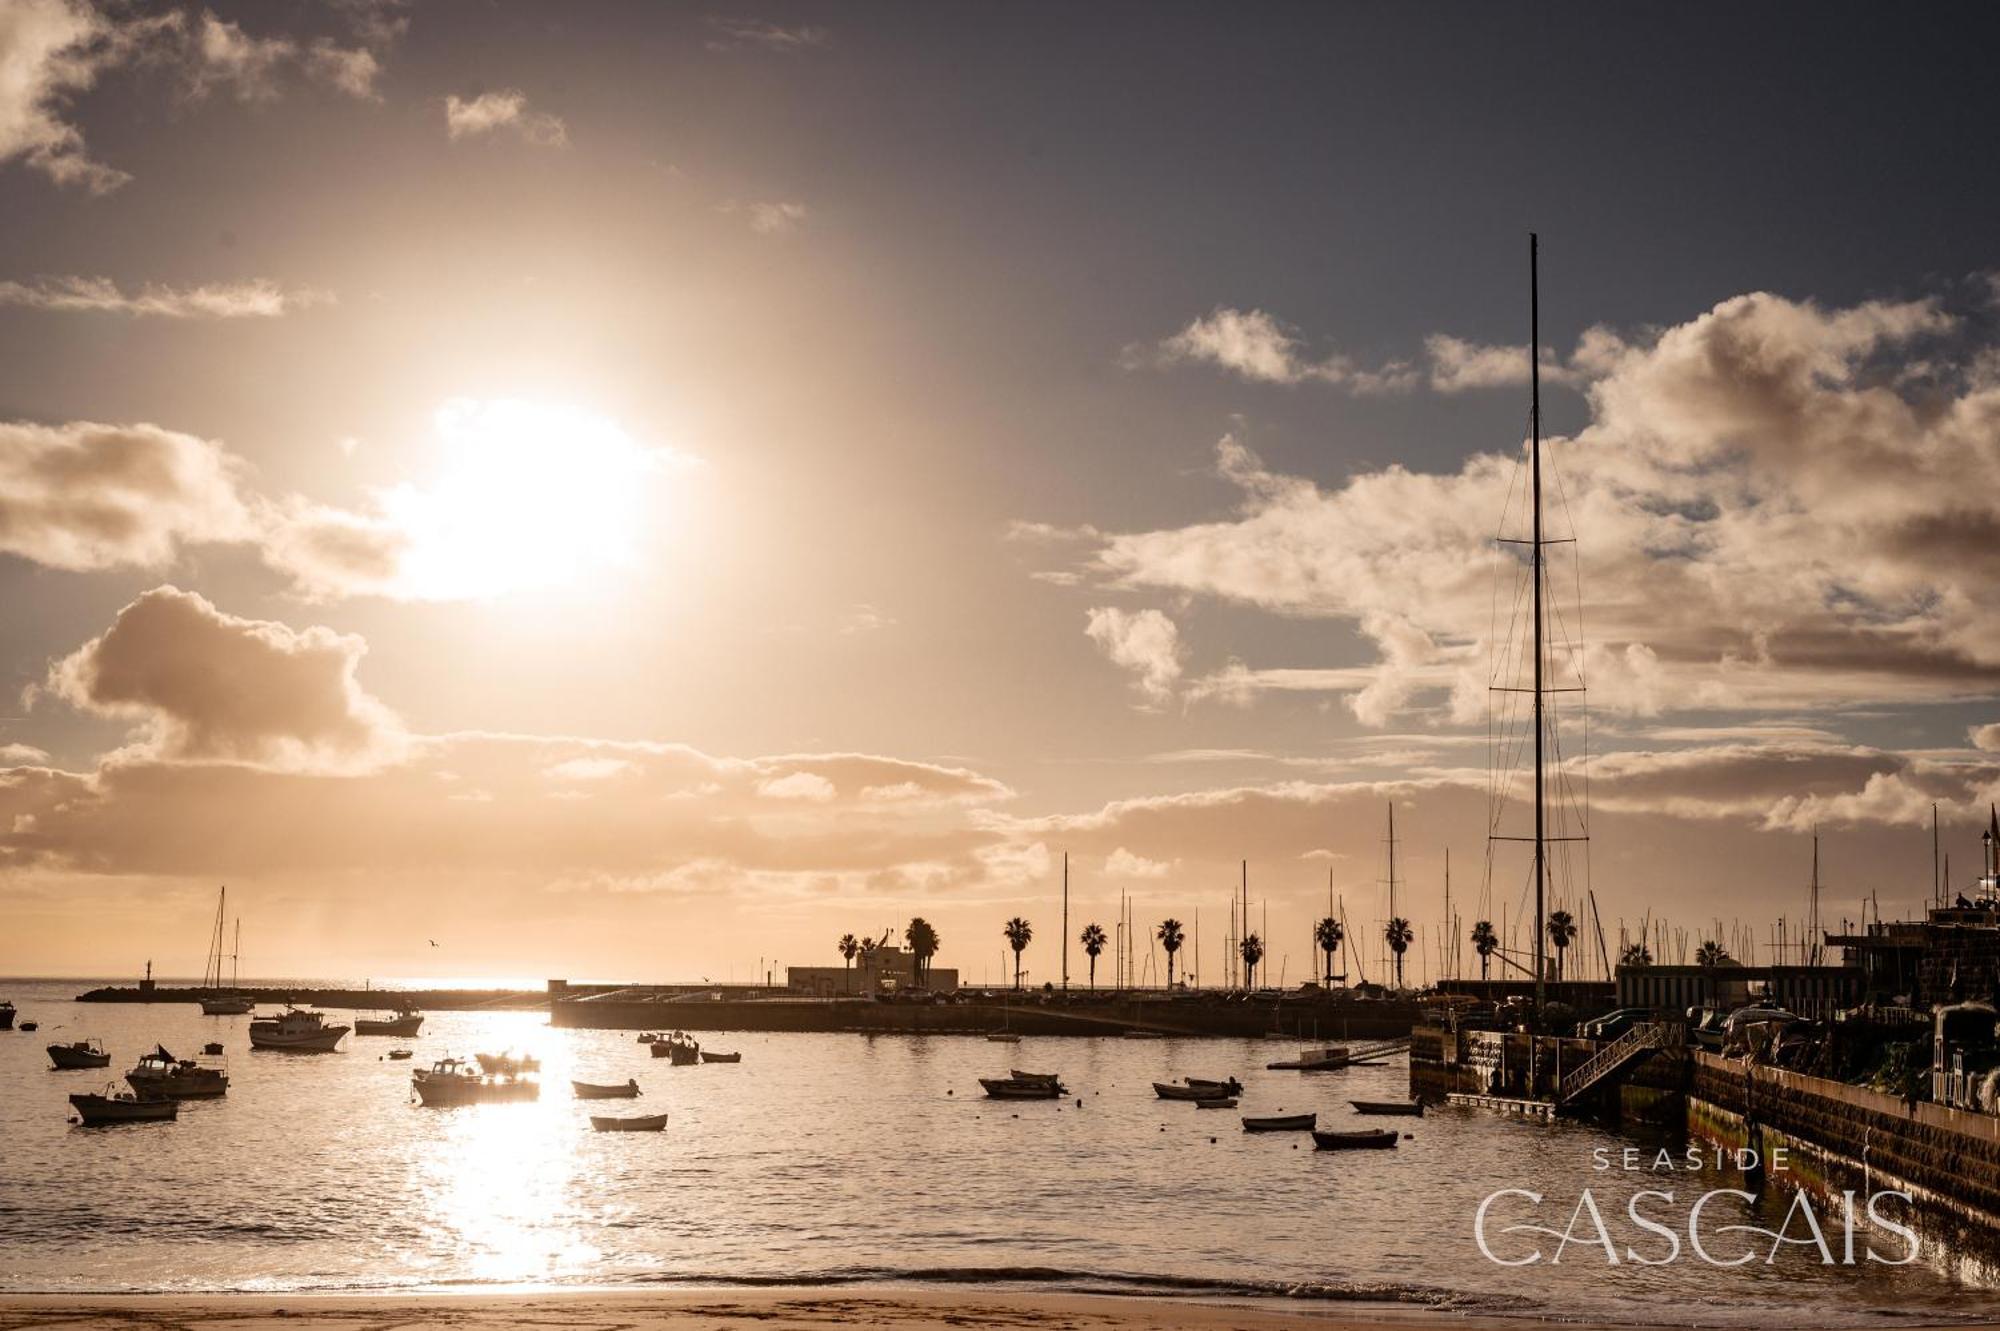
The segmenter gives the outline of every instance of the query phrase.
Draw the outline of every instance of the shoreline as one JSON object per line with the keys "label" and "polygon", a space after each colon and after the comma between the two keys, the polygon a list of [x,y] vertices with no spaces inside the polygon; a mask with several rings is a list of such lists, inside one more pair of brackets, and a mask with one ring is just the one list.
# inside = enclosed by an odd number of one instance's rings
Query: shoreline
{"label": "shoreline", "polygon": [[[301,1293],[0,1295],[0,1331],[60,1326],[68,1331],[393,1331],[436,1326],[462,1331],[819,1331],[842,1327],[886,1327],[906,1331],[948,1331],[968,1327],[1006,1327],[1026,1331],[1318,1331],[1518,1331],[1539,1326],[1579,1331],[1672,1331],[1704,1323],[1642,1323],[1459,1311],[1406,1304],[1178,1294],[1091,1293],[967,1286],[878,1285],[691,1286],[668,1291],[589,1289],[502,1293],[469,1290],[398,1294]],[[1901,1320],[1892,1316],[1868,1323],[1906,1331],[2000,1325],[1996,1322]]]}

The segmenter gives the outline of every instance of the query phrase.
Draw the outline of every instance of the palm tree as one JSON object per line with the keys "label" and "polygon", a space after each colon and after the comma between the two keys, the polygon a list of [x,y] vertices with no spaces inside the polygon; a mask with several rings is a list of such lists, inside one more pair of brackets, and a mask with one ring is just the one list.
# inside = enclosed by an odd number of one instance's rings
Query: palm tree
{"label": "palm tree", "polygon": [[1025,919],[1017,916],[1010,919],[1003,928],[1003,933],[1015,955],[1015,966],[1014,987],[1018,990],[1021,986],[1021,954],[1032,939],[1032,928]]}
{"label": "palm tree", "polygon": [[851,968],[855,957],[861,948],[861,944],[852,933],[842,935],[837,944],[837,950],[843,957],[845,966],[849,972],[846,986],[848,993],[852,992]]}
{"label": "palm tree", "polygon": [[1396,988],[1403,988],[1403,968],[1404,954],[1414,938],[1414,933],[1408,919],[1396,916],[1388,921],[1385,931],[1385,937],[1394,957]]}
{"label": "palm tree", "polygon": [[1719,941],[1709,940],[1701,943],[1695,954],[1696,965],[1704,967],[1716,967],[1734,960]]}
{"label": "palm tree", "polygon": [[936,929],[921,917],[914,917],[906,928],[905,937],[913,957],[913,981],[920,986],[927,981],[930,958],[940,949],[941,941]]}
{"label": "palm tree", "polygon": [[1094,968],[1098,958],[1107,945],[1108,941],[1105,931],[1097,923],[1090,923],[1082,931],[1079,938],[1089,960],[1089,985],[1094,991]]}
{"label": "palm tree", "polygon": [[1160,923],[1156,931],[1156,936],[1161,944],[1166,956],[1168,989],[1172,990],[1174,983],[1175,955],[1182,947],[1184,940],[1183,924],[1176,919],[1170,918]]}
{"label": "palm tree", "polygon": [[1642,942],[1634,942],[1625,946],[1621,951],[1619,962],[1620,966],[1639,967],[1653,965],[1653,958],[1647,945]]}
{"label": "palm tree", "polygon": [[1556,979],[1559,983],[1563,979],[1566,948],[1577,936],[1577,926],[1571,914],[1565,910],[1559,909],[1549,913],[1546,922],[1546,930],[1550,941],[1556,950],[1555,963]]}
{"label": "palm tree", "polygon": [[1498,950],[1500,941],[1492,923],[1487,920],[1481,920],[1476,922],[1471,931],[1471,940],[1480,959],[1482,981],[1488,979],[1491,954]]}
{"label": "palm tree", "polygon": [[1325,983],[1330,989],[1334,979],[1334,955],[1344,940],[1344,928],[1338,920],[1332,917],[1324,917],[1315,925],[1315,941],[1325,958]]}
{"label": "palm tree", "polygon": [[1242,939],[1239,948],[1245,967],[1245,989],[1254,989],[1256,968],[1263,958],[1265,952],[1264,945],[1260,937],[1253,933]]}

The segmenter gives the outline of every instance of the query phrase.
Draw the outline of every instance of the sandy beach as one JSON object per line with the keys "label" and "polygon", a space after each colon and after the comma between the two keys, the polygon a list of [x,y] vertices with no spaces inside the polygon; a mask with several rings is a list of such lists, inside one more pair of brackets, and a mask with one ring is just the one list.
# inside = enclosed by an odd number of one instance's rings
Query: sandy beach
{"label": "sandy beach", "polygon": [[0,1331],[63,1327],[63,1331],[402,1331],[407,1328],[448,1328],[452,1331],[726,1331],[754,1327],[762,1331],[818,1331],[830,1327],[879,1327],[926,1331],[973,1327],[1021,1328],[1030,1331],[1293,1331],[1420,1331],[1428,1327],[1461,1331],[1519,1331],[1544,1325],[1575,1331],[1609,1331],[1608,1324],[1465,1315],[1427,1308],[1341,1304],[1259,1306],[1237,1302],[998,1290],[915,1290],[898,1288],[774,1289],[547,1293],[504,1295],[129,1297],[14,1296],[0,1299]]}

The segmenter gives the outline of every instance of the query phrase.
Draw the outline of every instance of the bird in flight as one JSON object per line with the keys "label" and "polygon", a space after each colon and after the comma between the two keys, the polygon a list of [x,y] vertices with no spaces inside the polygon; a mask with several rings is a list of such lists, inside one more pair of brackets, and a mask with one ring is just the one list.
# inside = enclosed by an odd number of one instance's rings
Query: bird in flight
{"label": "bird in flight", "polygon": [[432,939],[428,941],[433,948],[437,948],[439,945],[436,940]]}

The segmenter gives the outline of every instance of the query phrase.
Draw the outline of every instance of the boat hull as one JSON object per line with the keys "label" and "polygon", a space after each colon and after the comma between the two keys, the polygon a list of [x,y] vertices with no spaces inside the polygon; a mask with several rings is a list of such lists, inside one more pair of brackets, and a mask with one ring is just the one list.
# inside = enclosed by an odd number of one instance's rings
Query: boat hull
{"label": "boat hull", "polygon": [[1394,1130],[1384,1129],[1375,1131],[1345,1132],[1323,1132],[1316,1130],[1312,1133],[1316,1150],[1325,1150],[1387,1149],[1397,1147],[1398,1135]]}
{"label": "boat hull", "polygon": [[354,1033],[358,1036],[380,1036],[413,1037],[419,1034],[424,1018],[422,1014],[407,1014],[393,1019],[379,1019],[357,1018],[354,1023]]}
{"label": "boat hull", "polygon": [[68,1098],[84,1126],[103,1126],[125,1123],[163,1121],[171,1121],[177,1118],[179,1107],[178,1100],[130,1100],[95,1094],[72,1094]]}
{"label": "boat hull", "polygon": [[46,1049],[55,1070],[105,1069],[110,1063],[110,1055],[100,1050],[80,1049],[72,1045],[50,1044]]}
{"label": "boat hull", "polygon": [[128,1074],[126,1080],[135,1094],[143,1098],[177,1100],[223,1098],[228,1091],[228,1078],[222,1074],[212,1076],[202,1075],[144,1076]]}
{"label": "boat hull", "polygon": [[537,1100],[539,1096],[539,1083],[532,1081],[489,1081],[464,1078],[413,1079],[413,1087],[421,1103],[427,1107],[454,1107],[493,1103],[517,1103]]}
{"label": "boat hull", "polygon": [[1233,1081],[1227,1082],[1215,1082],[1196,1080],[1185,1084],[1151,1083],[1159,1099],[1179,1101],[1197,1101],[1227,1098],[1240,1093],[1241,1085]]}
{"label": "boat hull", "polygon": [[204,1015],[223,1016],[245,1015],[254,1011],[255,1003],[254,999],[223,996],[200,999],[200,1006]]}
{"label": "boat hull", "polygon": [[661,1132],[667,1127],[668,1114],[658,1115],[626,1118],[622,1117],[592,1116],[590,1121],[594,1130],[600,1132]]}
{"label": "boat hull", "polygon": [[742,1056],[740,1052],[721,1053],[702,1050],[699,1055],[701,1063],[708,1064],[735,1064],[741,1062]]}
{"label": "boat hull", "polygon": [[1356,1114],[1371,1116],[1404,1116],[1421,1117],[1425,1109],[1421,1102],[1389,1102],[1349,1101]]}
{"label": "boat hull", "polygon": [[1247,1132],[1313,1131],[1316,1127],[1317,1117],[1316,1112],[1298,1115],[1250,1117],[1242,1118],[1243,1129]]}
{"label": "boat hull", "polygon": [[296,1034],[275,1031],[261,1032],[254,1023],[249,1037],[252,1049],[282,1052],[311,1053],[334,1052],[340,1042],[348,1033],[349,1028],[345,1026],[332,1026],[308,1033]]}
{"label": "boat hull", "polygon": [[987,1096],[994,1099],[1013,1100],[1051,1100],[1063,1097],[1068,1092],[1058,1081],[1022,1081],[1010,1079],[993,1079],[981,1078],[980,1082]]}
{"label": "boat hull", "polygon": [[641,1092],[635,1081],[620,1085],[595,1084],[571,1081],[574,1097],[581,1100],[604,1100],[637,1098]]}

